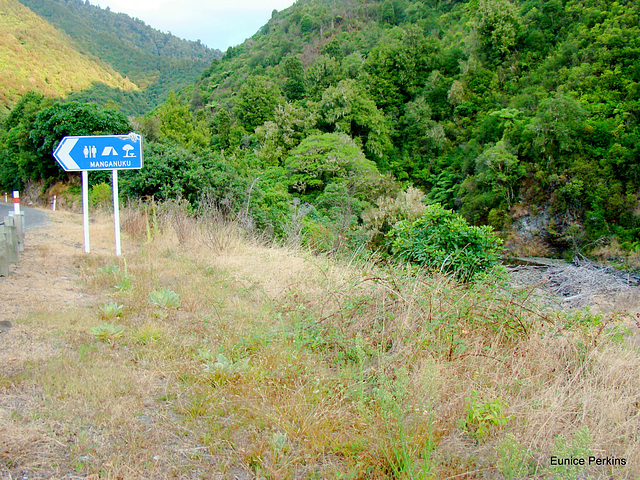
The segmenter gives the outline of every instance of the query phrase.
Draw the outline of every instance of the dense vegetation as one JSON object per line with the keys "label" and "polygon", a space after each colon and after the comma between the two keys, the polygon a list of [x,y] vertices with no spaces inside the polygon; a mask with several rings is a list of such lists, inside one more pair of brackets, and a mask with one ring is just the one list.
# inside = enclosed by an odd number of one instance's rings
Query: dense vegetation
{"label": "dense vegetation", "polygon": [[211,60],[222,55],[220,51],[210,49],[201,43],[183,40],[173,35],[156,30],[139,20],[98,7],[81,0],[9,0],[6,13],[0,17],[4,34],[0,39],[4,47],[0,56],[2,64],[2,85],[8,90],[0,96],[0,101],[6,105],[14,104],[18,97],[30,88],[50,96],[66,97],[71,94],[70,100],[103,104],[114,103],[124,112],[130,115],[139,115],[151,110],[167,97],[169,91],[182,89],[192,84],[210,64]]}
{"label": "dense vegetation", "polygon": [[102,104],[110,100],[116,103],[128,114],[139,114],[150,110],[164,100],[170,90],[179,90],[193,83],[214,58],[218,58],[223,54],[218,50],[212,50],[200,42],[186,41],[171,34],[158,31],[138,19],[95,6],[84,0],[19,0],[60,30],[68,34],[83,51],[99,58],[140,86],[141,91],[133,95],[98,84],[92,89],[74,93],[71,98],[77,101],[96,101]]}
{"label": "dense vegetation", "polygon": [[471,225],[490,225],[525,253],[562,253],[614,243],[627,251],[640,247],[639,174],[640,31],[635,3],[590,0],[546,1],[473,0],[469,2],[389,0],[302,0],[282,12],[274,11],[271,20],[251,38],[211,63],[194,87],[172,96],[151,114],[134,122],[148,142],[147,166],[122,181],[129,196],[186,197],[195,207],[203,196],[213,197],[225,213],[249,216],[254,227],[278,237],[298,239],[319,250],[335,251],[346,245],[366,245],[393,255],[393,225],[402,220],[409,223],[419,221],[427,203],[458,211]]}
{"label": "dense vegetation", "polygon": [[[323,132],[343,132],[360,141],[364,154],[382,170],[427,191],[427,203],[438,202],[460,211],[472,224],[488,223],[499,229],[509,229],[513,221],[526,214],[544,225],[546,245],[564,249],[614,236],[638,247],[637,197],[639,184],[638,107],[640,77],[638,15],[633,5],[610,2],[514,2],[499,0],[467,2],[301,2],[296,8],[275,14],[262,31],[214,64],[199,86],[205,103],[215,101],[214,118],[226,109],[239,138],[243,129],[256,141],[259,160],[286,165],[287,152],[297,144],[287,132],[300,130],[299,139],[315,128]],[[316,115],[310,127],[300,125],[292,112],[303,108],[306,118]],[[275,116],[273,104],[285,104],[290,115]],[[259,90],[262,105],[251,100]]]}
{"label": "dense vegetation", "polygon": [[88,89],[99,81],[107,88],[133,95],[138,88],[135,84],[98,59],[85,56],[76,50],[67,37],[16,0],[4,1],[0,13],[0,83],[0,111],[5,110],[7,106],[15,104],[20,97],[30,90],[35,89],[51,97],[58,97],[68,95],[70,91]]}

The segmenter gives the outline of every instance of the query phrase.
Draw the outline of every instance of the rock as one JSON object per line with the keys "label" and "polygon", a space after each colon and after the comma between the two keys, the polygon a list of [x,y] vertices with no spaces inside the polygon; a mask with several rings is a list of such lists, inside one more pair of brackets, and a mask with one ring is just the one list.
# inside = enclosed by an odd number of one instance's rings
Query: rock
{"label": "rock", "polygon": [[0,321],[0,333],[7,333],[12,327],[12,326],[11,322],[7,321]]}

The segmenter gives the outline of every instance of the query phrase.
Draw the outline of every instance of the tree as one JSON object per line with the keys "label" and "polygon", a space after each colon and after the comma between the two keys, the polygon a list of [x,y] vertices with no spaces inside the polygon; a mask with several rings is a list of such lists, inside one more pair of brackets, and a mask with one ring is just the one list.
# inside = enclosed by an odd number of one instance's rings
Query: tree
{"label": "tree", "polygon": [[304,96],[305,92],[304,72],[302,62],[297,56],[290,56],[283,63],[283,72],[286,78],[285,83],[283,87],[283,91],[288,100],[299,100]]}
{"label": "tree", "polygon": [[392,110],[401,111],[403,105],[419,92],[424,87],[429,75],[440,67],[443,62],[440,52],[440,43],[437,39],[424,36],[423,30],[416,26],[411,26],[404,30],[396,30],[396,37],[392,41],[379,43],[368,55],[363,67],[364,72],[362,85],[366,85],[371,97],[379,107],[387,111]]}
{"label": "tree", "polygon": [[395,13],[394,6],[390,0],[385,0],[381,8],[381,13],[382,21],[386,23],[392,24],[392,25],[396,23],[396,17]]}
{"label": "tree", "polygon": [[303,34],[311,32],[314,26],[314,23],[312,18],[309,14],[305,14],[302,18],[300,22],[300,30]]}
{"label": "tree", "polygon": [[[432,112],[431,108],[423,96],[419,96],[414,100],[406,104],[404,115],[400,118],[398,123],[399,129],[399,135],[402,140],[402,148],[415,163],[417,159],[426,159],[416,163],[417,168],[422,167],[424,162],[433,158],[446,146],[447,141],[443,127],[437,122],[432,119]],[[412,173],[412,165],[401,165],[402,169]]]}
{"label": "tree", "polygon": [[580,129],[586,116],[586,111],[580,102],[568,96],[560,94],[542,101],[539,106],[536,114],[527,127],[529,134],[533,135],[533,146],[547,161],[548,166],[565,163],[566,156],[576,148]]}
{"label": "tree", "polygon": [[94,104],[68,103],[57,103],[39,112],[33,125],[29,138],[36,155],[20,165],[20,170],[23,178],[39,179],[59,176],[61,171],[52,155],[54,150],[61,139],[66,136],[81,135],[104,135],[127,134],[131,131],[131,126],[126,116],[119,111],[99,108]]}
{"label": "tree", "polygon": [[34,146],[29,136],[38,113],[50,105],[53,101],[36,92],[27,92],[10,112],[3,125],[4,129],[0,136],[0,187],[8,190],[21,189],[24,180],[28,179],[21,170],[20,165],[30,165],[36,162],[37,156]]}
{"label": "tree", "polygon": [[506,200],[507,208],[510,209],[514,203],[517,186],[518,181],[525,175],[526,171],[524,165],[521,165],[517,156],[512,152],[512,148],[504,141],[498,141],[495,146],[487,148],[477,160],[477,168],[480,173],[480,177],[481,181],[489,186],[492,192],[498,196],[501,200]]}
{"label": "tree", "polygon": [[299,146],[291,151],[285,162],[286,167],[290,173],[290,184],[293,190],[303,193],[321,192],[328,183],[340,180],[350,180],[358,190],[358,185],[363,185],[380,175],[374,163],[367,159],[359,148],[348,135],[336,133],[325,133],[327,134],[312,135],[303,140]]}
{"label": "tree", "polygon": [[260,158],[268,165],[282,165],[284,159],[289,151],[298,145],[315,124],[317,120],[317,113],[288,102],[283,105],[278,105],[274,113],[274,121],[269,121],[256,128],[255,132],[259,145],[257,152]]}
{"label": "tree", "polygon": [[314,63],[308,67],[305,76],[305,83],[307,95],[315,101],[319,99],[326,88],[336,85],[342,78],[342,70],[340,61],[331,56],[325,54],[317,57]]}
{"label": "tree", "polygon": [[381,165],[385,155],[391,148],[391,142],[389,136],[389,127],[382,113],[377,108],[375,104],[353,79],[340,81],[336,87],[330,87],[324,92],[320,106],[320,110],[325,128],[331,131],[345,133],[355,138],[359,138],[362,143],[367,157]]}
{"label": "tree", "polygon": [[174,92],[171,91],[167,99],[158,109],[157,115],[160,121],[159,130],[161,140],[173,142],[183,146],[187,146],[193,144],[201,146],[208,144],[207,132],[200,129],[196,128],[196,123],[186,102],[182,101]]}
{"label": "tree", "polygon": [[479,0],[477,13],[479,17],[478,21],[479,33],[482,44],[488,49],[489,55],[499,59],[504,57],[515,45],[520,26],[520,21],[517,11],[516,6],[507,0]]}
{"label": "tree", "polygon": [[219,146],[223,149],[229,148],[230,144],[231,118],[227,110],[222,107],[215,115],[212,122],[214,127],[214,131],[217,133],[218,137]]}
{"label": "tree", "polygon": [[255,75],[248,78],[240,89],[238,96],[239,97],[234,109],[236,117],[240,120],[247,131],[252,132],[266,121],[272,121],[274,117],[274,112],[277,105],[284,103],[284,99],[279,87],[273,81],[267,77],[259,75]]}

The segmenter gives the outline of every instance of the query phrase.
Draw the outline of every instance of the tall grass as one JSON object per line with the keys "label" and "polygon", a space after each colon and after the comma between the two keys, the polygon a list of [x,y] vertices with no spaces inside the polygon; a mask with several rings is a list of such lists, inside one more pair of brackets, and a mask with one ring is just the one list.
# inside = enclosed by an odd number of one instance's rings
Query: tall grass
{"label": "tall grass", "polygon": [[[90,370],[100,396],[100,409],[131,428],[128,435],[77,410],[62,402],[58,421],[72,429],[77,415],[111,441],[112,453],[94,442],[78,447],[89,459],[80,470],[90,473],[137,478],[159,475],[189,478],[195,471],[211,478],[331,478],[372,479],[485,478],[631,478],[640,476],[639,419],[640,359],[617,326],[602,328],[603,320],[587,313],[543,312],[528,297],[530,292],[509,290],[499,278],[464,286],[445,276],[429,276],[415,268],[385,267],[357,260],[346,263],[252,241],[240,224],[201,214],[176,223],[180,206],[157,206],[155,225],[129,231],[130,254],[124,259],[81,257],[86,295],[104,291],[119,308],[118,333],[104,342],[94,333],[74,337],[84,353],[61,372],[55,360],[46,366],[50,376],[33,372],[33,383],[44,385],[51,399],[66,391],[76,408],[93,395],[79,381]],[[626,465],[553,466],[551,456],[590,459],[588,457],[624,459]],[[148,299],[162,288],[180,297],[175,307],[161,309]],[[172,454],[172,435],[182,435],[189,455]],[[107,393],[115,369],[122,387],[119,396]],[[150,428],[158,445],[153,448],[141,433]],[[127,277],[131,288],[123,292],[114,286]],[[121,401],[130,406],[132,418],[116,407]],[[95,308],[93,329],[105,323]],[[210,233],[216,228],[223,241],[211,242]],[[163,457],[164,470],[148,458]],[[151,427],[135,418],[152,418]]]}
{"label": "tall grass", "polygon": [[[462,285],[447,277],[427,276],[422,271],[363,264],[347,266],[301,252],[292,253],[248,243],[238,231],[228,230],[224,241],[212,245],[204,235],[200,242],[221,258],[191,255],[196,264],[225,269],[235,280],[234,290],[247,296],[226,313],[239,323],[213,322],[214,335],[227,341],[209,346],[236,364],[244,361],[245,368],[220,385],[214,381],[209,396],[221,388],[234,399],[233,405],[215,407],[245,420],[234,426],[240,432],[252,431],[258,426],[274,435],[258,435],[245,446],[256,457],[248,463],[251,468],[287,478],[305,467],[311,457],[319,476],[331,471],[356,478],[438,478],[479,471],[508,475],[509,467],[503,467],[506,445],[514,450],[511,455],[522,459],[517,472],[541,477],[551,472],[550,458],[559,438],[569,442],[585,428],[590,432],[590,451],[626,460],[627,469],[593,465],[586,469],[592,476],[619,474],[638,464],[634,399],[640,385],[639,362],[620,337],[601,332],[601,319],[583,312],[571,313],[543,312],[527,299],[529,291],[510,291],[495,277],[475,285]],[[266,437],[285,434],[289,455],[283,456]],[[208,410],[201,415],[214,431],[218,429],[218,416]],[[212,229],[212,217],[200,218],[199,235]]]}

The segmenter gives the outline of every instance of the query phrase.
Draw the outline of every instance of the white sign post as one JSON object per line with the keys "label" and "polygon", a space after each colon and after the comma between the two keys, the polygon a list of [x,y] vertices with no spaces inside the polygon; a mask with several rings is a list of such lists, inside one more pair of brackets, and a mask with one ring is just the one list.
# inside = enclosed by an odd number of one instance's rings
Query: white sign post
{"label": "white sign post", "polygon": [[143,165],[142,137],[138,134],[132,133],[127,135],[66,136],[62,139],[53,153],[54,157],[65,171],[82,171],[83,215],[85,252],[90,253],[89,238],[88,193],[88,170],[112,170],[112,175],[115,231],[116,255],[121,255],[120,223],[118,185],[117,171],[121,169],[140,169]]}
{"label": "white sign post", "polygon": [[90,253],[89,223],[88,196],[88,171],[83,169],[82,174],[82,193],[83,215],[84,239],[84,249],[86,253]]}
{"label": "white sign post", "polygon": [[116,256],[121,256],[120,220],[119,204],[118,181],[118,172],[115,168],[112,172],[113,203],[114,211],[115,242],[116,250]]}

